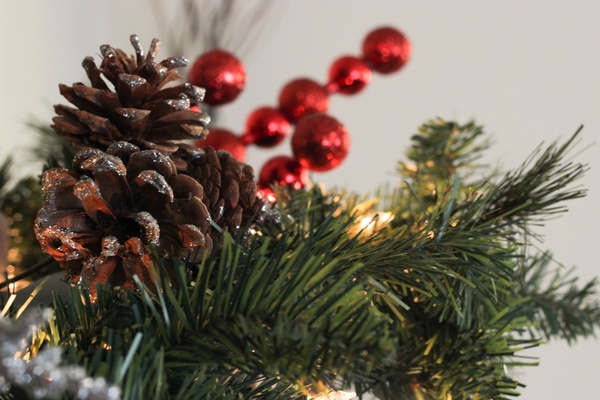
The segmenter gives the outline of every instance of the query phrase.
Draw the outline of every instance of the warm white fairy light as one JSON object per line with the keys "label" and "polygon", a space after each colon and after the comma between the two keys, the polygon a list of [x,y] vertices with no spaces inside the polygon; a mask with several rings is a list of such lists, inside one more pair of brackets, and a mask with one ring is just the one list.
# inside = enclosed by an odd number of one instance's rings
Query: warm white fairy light
{"label": "warm white fairy light", "polygon": [[357,396],[355,392],[338,391],[334,390],[328,392],[317,395],[316,397],[308,396],[308,400],[349,400]]}
{"label": "warm white fairy light", "polygon": [[9,226],[7,218],[0,212],[0,278],[3,278],[7,268],[8,264],[9,243],[8,228]]}
{"label": "warm white fairy light", "polygon": [[357,219],[357,223],[352,229],[352,233],[360,233],[364,235],[370,235],[376,233],[382,229],[390,222],[394,219],[394,214],[390,212],[384,212],[377,214],[369,214],[361,216]]}

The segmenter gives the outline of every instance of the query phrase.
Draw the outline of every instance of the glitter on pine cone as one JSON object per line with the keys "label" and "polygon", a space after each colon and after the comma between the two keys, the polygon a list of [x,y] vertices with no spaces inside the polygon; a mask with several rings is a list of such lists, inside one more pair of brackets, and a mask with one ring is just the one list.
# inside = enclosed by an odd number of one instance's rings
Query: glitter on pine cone
{"label": "glitter on pine cone", "polygon": [[156,150],[142,150],[128,142],[117,142],[108,147],[106,152],[96,149],[89,149],[78,152],[73,162],[74,170],[55,168],[45,172],[42,179],[44,203],[35,220],[35,234],[44,251],[52,256],[67,272],[66,280],[86,283],[94,294],[96,283],[106,283],[127,288],[134,287],[133,275],[137,275],[150,288],[154,287],[150,268],[153,248],[168,266],[172,258],[196,262],[212,247],[211,237],[207,235],[211,220],[208,210],[202,201],[204,195],[202,186],[191,177],[178,173],[172,160]]}
{"label": "glitter on pine cone", "polygon": [[53,118],[55,132],[66,139],[77,149],[94,148],[105,151],[112,143],[123,141],[131,142],[141,149],[154,149],[166,154],[173,154],[180,150],[194,151],[195,147],[187,144],[188,139],[200,140],[206,135],[205,127],[211,119],[206,114],[189,108],[203,101],[205,90],[188,83],[167,87],[165,86],[182,78],[175,69],[187,66],[188,60],[182,57],[172,57],[159,62],[155,61],[160,42],[154,38],[146,55],[137,36],[133,34],[130,39],[135,51],[135,56],[129,56],[123,51],[104,44],[100,48],[102,59],[100,66],[96,65],[92,57],[86,57],[82,63],[92,86],[76,83],[71,86],[59,85],[60,92],[74,107],[56,104],[55,111],[59,115]]}

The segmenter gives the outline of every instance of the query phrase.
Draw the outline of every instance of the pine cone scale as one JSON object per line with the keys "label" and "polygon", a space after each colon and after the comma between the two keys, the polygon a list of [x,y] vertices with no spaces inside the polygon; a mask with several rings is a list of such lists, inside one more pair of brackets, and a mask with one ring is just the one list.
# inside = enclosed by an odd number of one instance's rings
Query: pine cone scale
{"label": "pine cone scale", "polygon": [[92,179],[84,175],[74,187],[74,193],[80,202],[87,215],[98,225],[102,228],[106,228],[116,223],[117,219],[102,197],[98,187]]}
{"label": "pine cone scale", "polygon": [[133,108],[139,108],[147,102],[149,95],[152,91],[152,88],[145,79],[136,75],[124,74],[120,74],[117,87],[117,91],[121,104],[123,104]]}
{"label": "pine cone scale", "polygon": [[150,112],[148,110],[144,110],[132,108],[115,108],[115,120],[117,124],[121,126],[133,137],[138,137],[142,135],[142,133],[146,127],[148,121]]}
{"label": "pine cone scale", "polygon": [[102,78],[102,73],[100,69],[96,65],[92,57],[85,57],[82,62],[82,66],[84,69],[88,78],[94,88],[105,90],[108,90],[108,87]]}

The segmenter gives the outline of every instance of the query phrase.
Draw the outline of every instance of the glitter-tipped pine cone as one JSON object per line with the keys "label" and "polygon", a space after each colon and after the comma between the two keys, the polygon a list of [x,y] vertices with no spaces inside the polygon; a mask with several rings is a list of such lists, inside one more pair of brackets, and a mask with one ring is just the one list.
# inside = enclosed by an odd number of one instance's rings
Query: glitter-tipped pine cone
{"label": "glitter-tipped pine cone", "polygon": [[92,86],[77,82],[71,86],[59,84],[60,92],[74,107],[56,104],[55,110],[58,115],[53,119],[55,132],[66,139],[77,149],[94,148],[105,151],[114,142],[126,141],[134,144],[143,150],[154,149],[166,154],[173,154],[179,168],[180,159],[177,155],[195,150],[185,141],[203,139],[207,133],[205,127],[210,119],[205,113],[189,109],[203,100],[205,90],[187,83],[166,87],[171,83],[182,78],[175,69],[187,66],[188,60],[182,57],[172,57],[160,62],[154,62],[160,41],[154,39],[146,55],[137,36],[132,34],[131,41],[136,55],[128,55],[123,51],[107,45],[100,46],[101,62],[98,67],[92,57],[87,57],[81,62]]}
{"label": "glitter-tipped pine cone", "polygon": [[96,149],[81,150],[75,157],[73,171],[57,168],[46,171],[43,176],[44,204],[36,217],[35,234],[44,251],[60,263],[67,273],[67,281],[87,283],[93,292],[97,283],[109,283],[127,288],[134,287],[133,275],[137,275],[147,286],[154,287],[149,264],[154,260],[153,250],[167,263],[175,259],[197,261],[212,248],[212,240],[207,233],[211,223],[210,213],[202,200],[204,196],[203,187],[190,176],[178,174],[174,162],[157,150],[142,150],[128,142],[116,142],[108,147],[106,152]]}

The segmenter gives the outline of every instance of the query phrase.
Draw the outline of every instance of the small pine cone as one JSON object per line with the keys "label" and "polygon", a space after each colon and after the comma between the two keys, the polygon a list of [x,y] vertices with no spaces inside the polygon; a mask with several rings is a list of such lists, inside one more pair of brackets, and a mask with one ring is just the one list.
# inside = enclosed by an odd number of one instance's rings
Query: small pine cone
{"label": "small pine cone", "polygon": [[196,150],[184,142],[190,139],[199,140],[207,135],[205,127],[211,119],[204,113],[189,109],[203,100],[205,90],[187,83],[165,88],[170,83],[181,78],[175,68],[187,66],[188,60],[182,57],[172,57],[158,63],[154,61],[160,41],[153,39],[149,52],[146,56],[137,35],[131,35],[131,42],[135,50],[135,56],[128,56],[124,51],[105,45],[100,47],[102,59],[99,68],[91,57],[86,57],[82,64],[91,82],[91,87],[78,82],[72,85],[59,85],[60,93],[77,108],[56,104],[55,111],[59,115],[53,118],[55,132],[66,139],[77,149],[95,148],[104,151],[112,144],[119,141],[131,142],[143,150],[154,149],[166,154]]}
{"label": "small pine cone", "polygon": [[[262,218],[265,212],[265,202],[257,197],[257,188],[252,167],[235,159],[230,153],[222,150],[217,152],[211,146],[203,147],[204,154],[200,157],[189,159],[186,173],[198,181],[204,188],[203,202],[207,205],[213,222],[221,228],[223,232],[237,233],[240,228],[246,229],[250,227],[251,223]],[[215,230],[211,230],[210,236],[216,242],[220,236]]]}
{"label": "small pine cone", "polygon": [[200,260],[204,252],[212,248],[211,238],[206,234],[210,226],[210,215],[202,200],[204,195],[202,186],[189,176],[177,173],[174,162],[156,150],[141,150],[132,144],[125,142],[117,142],[108,147],[106,153],[96,149],[81,150],[75,157],[73,171],[57,168],[46,171],[42,179],[44,203],[35,220],[35,234],[44,251],[52,256],[67,270],[66,280],[86,282],[94,293],[96,283],[107,283],[128,288],[134,286],[133,275],[137,275],[150,288],[154,287],[150,270],[153,248],[167,265],[174,258],[195,262]]}

